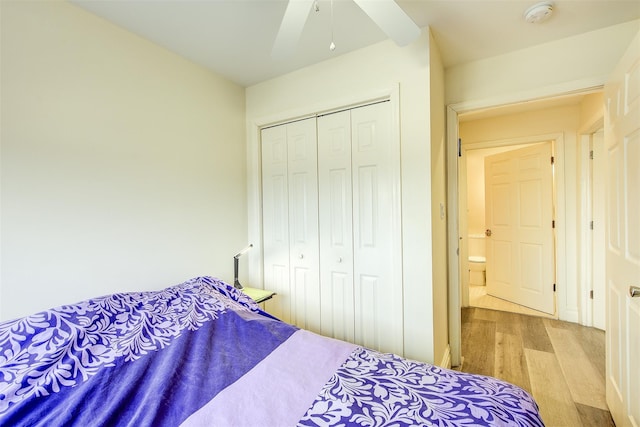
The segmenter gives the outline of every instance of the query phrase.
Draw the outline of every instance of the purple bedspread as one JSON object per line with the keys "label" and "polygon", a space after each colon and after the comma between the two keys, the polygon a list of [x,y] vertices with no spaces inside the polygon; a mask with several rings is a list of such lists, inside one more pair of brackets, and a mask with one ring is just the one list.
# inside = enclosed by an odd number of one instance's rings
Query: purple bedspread
{"label": "purple bedspread", "polygon": [[200,277],[158,292],[125,293],[115,294],[45,311],[31,316],[0,323],[0,425],[23,426],[253,426],[334,425],[543,426],[533,399],[522,389],[496,379],[455,372],[381,353],[304,331],[273,318],[232,286],[210,277]]}

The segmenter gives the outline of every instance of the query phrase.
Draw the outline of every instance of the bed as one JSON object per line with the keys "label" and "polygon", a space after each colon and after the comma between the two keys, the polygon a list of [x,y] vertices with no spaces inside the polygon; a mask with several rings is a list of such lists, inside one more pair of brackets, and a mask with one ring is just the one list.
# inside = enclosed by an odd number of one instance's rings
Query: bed
{"label": "bed", "polygon": [[199,277],[161,291],[113,294],[0,323],[0,425],[154,426],[398,426],[409,425],[462,426],[543,426],[536,404],[529,394],[516,386],[490,377],[467,374],[377,352],[349,343],[320,336],[275,319],[234,287],[212,277]]}

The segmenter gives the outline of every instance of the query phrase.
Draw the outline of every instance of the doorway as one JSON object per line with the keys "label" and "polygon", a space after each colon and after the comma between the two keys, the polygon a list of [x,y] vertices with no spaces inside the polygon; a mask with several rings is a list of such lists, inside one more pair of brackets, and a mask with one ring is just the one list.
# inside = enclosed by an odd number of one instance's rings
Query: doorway
{"label": "doorway", "polygon": [[459,166],[460,204],[459,218],[462,253],[469,255],[461,257],[463,291],[468,293],[469,306],[546,317],[555,319],[555,296],[551,285],[555,282],[555,245],[552,224],[554,206],[553,167],[549,162],[553,152],[553,141],[534,141],[529,142],[524,140],[512,145],[510,141],[493,141],[467,146],[462,142]]}
{"label": "doorway", "polygon": [[[497,145],[514,146],[546,140],[555,142],[555,163],[554,172],[556,208],[555,216],[556,250],[556,310],[554,317],[576,323],[581,321],[581,286],[576,267],[580,255],[576,251],[576,234],[579,228],[576,224],[578,191],[576,165],[576,139],[583,129],[578,129],[582,105],[589,102],[598,107],[596,113],[602,114],[602,92],[600,86],[556,96],[549,94],[550,98],[534,100],[511,100],[517,102],[497,105],[488,101],[486,105],[474,104],[449,106],[447,116],[448,213],[449,279],[449,316],[452,365],[460,362],[460,343],[461,331],[460,308],[469,306],[468,280],[464,280],[468,272],[461,260],[467,260],[469,255],[465,243],[460,240],[467,234],[466,219],[458,213],[467,211],[460,197],[464,169],[458,167],[464,149],[482,148],[482,144],[492,142]],[[562,123],[563,108],[572,109],[573,124]],[[484,121],[471,138],[467,131],[471,121]],[[592,99],[593,95],[600,96],[599,100]]]}

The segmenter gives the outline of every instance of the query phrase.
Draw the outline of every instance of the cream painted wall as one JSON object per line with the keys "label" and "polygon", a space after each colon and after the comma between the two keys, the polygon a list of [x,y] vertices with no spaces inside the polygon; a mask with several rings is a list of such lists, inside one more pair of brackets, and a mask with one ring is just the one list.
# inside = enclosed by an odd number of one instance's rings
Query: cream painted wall
{"label": "cream painted wall", "polygon": [[432,36],[430,36],[430,90],[431,160],[431,206],[433,255],[432,259],[433,291],[432,302],[433,306],[434,344],[434,355],[442,358],[434,361],[442,366],[450,366],[448,304],[447,235],[446,157],[444,70],[439,50]]}
{"label": "cream painted wall", "polygon": [[491,105],[491,100],[495,99],[497,103],[505,103],[546,96],[603,85],[607,77],[640,28],[640,19],[625,23],[513,52],[448,68],[446,72],[446,94],[447,104],[463,103],[468,107],[472,107],[475,101],[480,101],[485,105]]}
{"label": "cream painted wall", "polygon": [[579,133],[590,133],[602,127],[604,123],[604,96],[603,92],[598,92],[587,95],[580,105],[580,126]]}
{"label": "cream painted wall", "polygon": [[159,289],[199,275],[212,275],[232,280],[232,255],[247,244],[244,89],[159,47],[67,3],[44,1],[2,1],[1,128],[1,248],[0,317],[4,320],[54,306],[117,291]]}
{"label": "cream painted wall", "polygon": [[484,198],[485,194],[484,183],[484,164],[485,150],[468,150],[466,158],[466,167],[467,177],[466,181],[467,197],[467,234],[481,234],[485,229],[485,207]]}
{"label": "cream painted wall", "polygon": [[[399,48],[389,40],[247,88],[247,121],[249,176],[249,238],[254,243],[260,242],[259,126],[352,104],[378,97],[399,86],[402,177],[403,259],[403,272],[405,311],[405,328],[404,345],[406,357],[439,363],[443,355],[440,334],[446,334],[446,324],[434,324],[434,307],[438,305],[446,306],[446,298],[442,301],[433,301],[434,295],[441,299],[440,290],[434,292],[433,275],[442,276],[433,270],[433,249],[446,253],[446,247],[431,247],[440,241],[433,238],[432,219],[432,176],[430,170],[432,150],[438,152],[441,142],[437,141],[434,149],[431,144],[433,137],[441,138],[445,124],[438,123],[436,129],[431,128],[431,84],[441,86],[441,77],[434,76],[431,82],[429,33],[425,31],[419,40],[404,48]],[[255,250],[250,253],[250,280],[254,283],[262,283],[260,243]],[[439,86],[435,100],[443,96]],[[438,194],[433,196],[439,200],[442,196]]]}

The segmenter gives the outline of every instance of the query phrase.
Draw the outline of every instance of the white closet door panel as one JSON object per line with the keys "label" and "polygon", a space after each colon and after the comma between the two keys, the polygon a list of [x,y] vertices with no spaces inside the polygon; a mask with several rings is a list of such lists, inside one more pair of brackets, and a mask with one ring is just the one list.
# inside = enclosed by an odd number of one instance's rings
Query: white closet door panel
{"label": "white closet door panel", "polygon": [[385,298],[384,293],[384,287],[380,282],[380,277],[365,275],[360,275],[358,280],[355,285],[356,299],[359,305],[356,307],[355,326],[356,331],[355,342],[360,345],[370,348],[382,351],[392,351],[389,344],[383,341],[389,338],[385,336],[383,331],[384,327],[383,323],[391,318],[391,313],[387,314],[387,319],[381,315],[380,308]]}
{"label": "white closet door panel", "polygon": [[262,130],[262,156],[263,214],[264,287],[277,293],[279,297],[268,301],[266,309],[271,313],[286,322],[290,322],[291,308],[289,270],[289,250],[288,195],[288,154],[286,132],[286,126],[281,126]]}
{"label": "white closet door panel", "polygon": [[380,191],[378,183],[379,168],[375,165],[365,165],[357,168],[357,179],[355,180],[358,184],[357,190],[358,198],[358,215],[355,219],[358,225],[358,248],[369,248],[375,251],[377,244],[377,235],[379,220],[379,205],[378,198]]}
{"label": "white closet door panel", "polygon": [[305,248],[310,239],[314,239],[314,222],[316,215],[309,211],[316,203],[313,199],[315,194],[311,194],[316,179],[313,173],[307,172],[298,172],[296,173],[291,173],[289,179],[290,201],[290,240],[293,246],[297,246],[301,248]]}
{"label": "white closet door panel", "polygon": [[317,277],[317,273],[310,269],[299,266],[294,266],[291,271],[293,284],[292,288],[291,297],[294,309],[292,310],[291,323],[301,328],[313,331],[319,333],[319,311],[317,294],[318,290]]}
{"label": "white closet door panel", "polygon": [[355,342],[353,278],[351,272],[332,271],[329,277],[323,277],[321,293],[322,297],[322,334],[328,336],[350,342]]}
{"label": "white closet door panel", "polygon": [[403,353],[403,334],[401,260],[399,196],[399,140],[393,133],[391,106],[388,102],[352,109],[352,168],[353,190],[354,279],[357,287],[355,294],[356,342],[386,352]]}
{"label": "white closet door panel", "polygon": [[355,338],[354,333],[353,253],[352,232],[351,126],[349,110],[318,118],[318,154],[320,253],[321,304],[322,334],[353,342]]}
{"label": "white closet door panel", "polygon": [[289,236],[291,295],[293,299],[292,314],[292,322],[298,326],[316,332],[320,332],[320,307],[318,212],[317,142],[316,122],[315,118],[296,122],[286,125],[287,131],[289,197]]}

